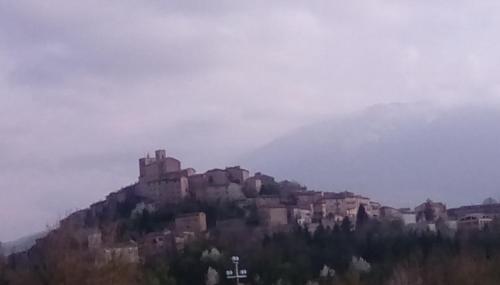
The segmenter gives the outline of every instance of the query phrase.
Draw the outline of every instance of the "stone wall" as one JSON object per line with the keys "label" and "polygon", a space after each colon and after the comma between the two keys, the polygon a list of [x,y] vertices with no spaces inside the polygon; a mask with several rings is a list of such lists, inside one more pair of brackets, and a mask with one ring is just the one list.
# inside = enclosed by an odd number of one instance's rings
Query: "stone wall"
{"label": "stone wall", "polygon": [[175,220],[175,228],[176,232],[180,233],[187,232],[192,232],[198,234],[206,231],[207,229],[206,217],[205,213],[201,212],[193,213],[179,215]]}
{"label": "stone wall", "polygon": [[277,227],[288,224],[288,218],[287,209],[284,207],[268,207],[264,208],[259,208],[258,210],[259,220],[262,226],[270,228]]}

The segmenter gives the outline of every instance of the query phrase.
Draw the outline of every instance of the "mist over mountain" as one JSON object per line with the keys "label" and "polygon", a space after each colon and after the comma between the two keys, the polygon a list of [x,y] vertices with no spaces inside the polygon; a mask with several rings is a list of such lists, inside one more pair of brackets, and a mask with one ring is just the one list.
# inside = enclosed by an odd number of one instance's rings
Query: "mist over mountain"
{"label": "mist over mountain", "polygon": [[25,236],[15,240],[6,242],[1,244],[3,252],[6,256],[10,255],[10,254],[24,251],[28,249],[34,245],[37,239],[44,237],[47,233],[47,231],[36,233],[26,236]]}
{"label": "mist over mountain", "polygon": [[412,206],[427,198],[440,200],[452,206],[480,203],[486,197],[500,198],[500,113],[497,107],[471,106],[444,109],[424,104],[391,104],[375,106],[359,113],[306,126],[278,139],[248,155],[240,161],[242,165],[273,174],[281,178],[292,178],[308,186],[319,190],[338,191],[347,189],[364,194],[389,205],[400,206]]}

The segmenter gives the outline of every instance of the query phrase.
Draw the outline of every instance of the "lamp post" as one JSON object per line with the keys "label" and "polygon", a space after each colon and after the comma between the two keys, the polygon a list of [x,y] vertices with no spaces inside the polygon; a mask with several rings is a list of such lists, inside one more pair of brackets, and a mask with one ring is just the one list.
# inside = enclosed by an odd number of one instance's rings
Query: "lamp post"
{"label": "lamp post", "polygon": [[234,271],[232,270],[226,270],[226,275],[227,279],[235,279],[236,281],[236,285],[240,285],[239,280],[247,278],[247,270],[245,269],[239,269],[239,257],[237,256],[233,256],[231,259],[235,267]]}

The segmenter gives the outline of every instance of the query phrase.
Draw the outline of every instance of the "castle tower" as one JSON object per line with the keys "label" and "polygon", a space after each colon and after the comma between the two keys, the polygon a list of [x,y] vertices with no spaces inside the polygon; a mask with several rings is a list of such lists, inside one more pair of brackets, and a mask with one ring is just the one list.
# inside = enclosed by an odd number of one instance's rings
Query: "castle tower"
{"label": "castle tower", "polygon": [[156,160],[161,160],[165,158],[166,158],[166,151],[163,149],[159,149],[161,150],[156,150],[155,152],[155,156]]}

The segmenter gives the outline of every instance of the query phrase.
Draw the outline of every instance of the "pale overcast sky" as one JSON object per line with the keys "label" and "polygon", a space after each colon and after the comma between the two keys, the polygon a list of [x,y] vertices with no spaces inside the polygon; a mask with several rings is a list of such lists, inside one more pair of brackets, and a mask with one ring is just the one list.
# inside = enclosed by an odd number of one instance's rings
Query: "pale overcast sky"
{"label": "pale overcast sky", "polygon": [[0,0],[0,240],[8,240],[42,229],[70,211],[85,206],[134,181],[137,177],[137,157],[162,146],[189,166],[202,170],[211,167],[222,167],[244,154],[296,128],[331,116],[360,110],[372,105],[396,102],[433,102],[445,106],[482,102],[496,103],[499,96],[500,1],[249,1],[85,0]]}

